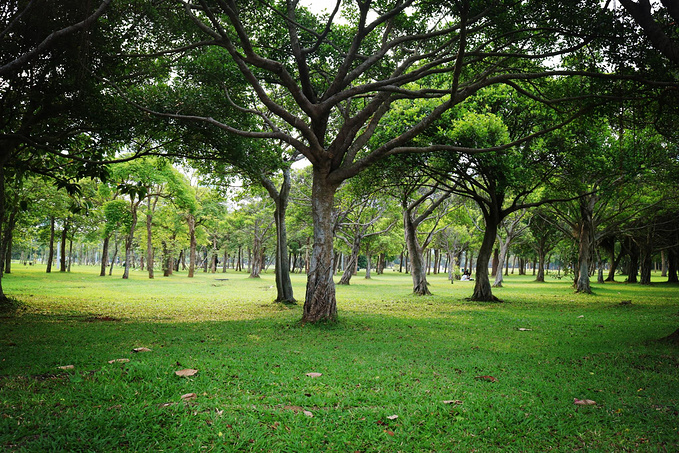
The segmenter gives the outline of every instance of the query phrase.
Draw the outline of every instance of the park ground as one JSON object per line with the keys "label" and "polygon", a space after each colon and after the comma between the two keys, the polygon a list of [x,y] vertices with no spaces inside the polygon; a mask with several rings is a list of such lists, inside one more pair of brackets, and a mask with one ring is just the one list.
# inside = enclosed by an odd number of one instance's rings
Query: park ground
{"label": "park ground", "polygon": [[[355,275],[350,286],[337,287],[339,323],[301,326],[301,307],[276,304],[273,272],[252,280],[242,273],[199,274],[192,280],[182,273],[150,280],[141,272],[134,272],[129,280],[97,276],[98,269],[74,266],[72,272],[45,274],[43,267],[16,267],[2,280],[6,293],[18,300],[17,309],[0,314],[0,448],[6,451],[239,451],[290,452],[323,451],[353,452],[532,451],[679,451],[679,346],[655,341],[679,328],[679,286],[663,283],[658,275],[651,286],[610,283],[594,286],[594,295],[573,294],[572,281],[547,276],[545,284],[535,283],[532,276],[508,276],[504,287],[493,291],[504,303],[468,302],[473,283],[456,281],[452,286],[443,275],[430,276],[432,296],[412,296],[410,276],[389,271],[370,280]],[[293,275],[295,294],[303,296],[305,276]]]}

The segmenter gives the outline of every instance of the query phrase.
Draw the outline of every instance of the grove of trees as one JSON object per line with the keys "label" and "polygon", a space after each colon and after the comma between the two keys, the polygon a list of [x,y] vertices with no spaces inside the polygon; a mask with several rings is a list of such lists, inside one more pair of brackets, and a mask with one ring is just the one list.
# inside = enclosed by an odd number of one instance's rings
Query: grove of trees
{"label": "grove of trees", "polygon": [[46,0],[11,0],[0,7],[0,294],[3,304],[12,302],[1,290],[1,274],[11,272],[12,258],[51,269],[55,258],[65,273],[72,261],[100,266],[103,279],[120,265],[123,279],[136,267],[153,278],[186,269],[188,279],[198,271],[248,270],[251,279],[270,269],[276,274],[277,302],[295,303],[290,272],[307,273],[302,321],[315,323],[338,318],[334,283],[349,284],[358,267],[366,267],[366,279],[385,270],[411,273],[414,294],[428,295],[427,273],[447,272],[452,284],[463,269],[475,267],[472,300],[495,301],[491,286],[502,286],[503,272],[532,270],[541,282],[548,267],[573,279],[575,291],[591,293],[590,277],[601,283],[623,273],[629,283],[649,284],[654,266],[676,284],[679,259],[679,178],[677,10],[674,2],[569,0],[556,3],[533,1],[338,0],[319,13],[295,0],[244,2],[229,0],[134,0],[74,1],[64,5]]}

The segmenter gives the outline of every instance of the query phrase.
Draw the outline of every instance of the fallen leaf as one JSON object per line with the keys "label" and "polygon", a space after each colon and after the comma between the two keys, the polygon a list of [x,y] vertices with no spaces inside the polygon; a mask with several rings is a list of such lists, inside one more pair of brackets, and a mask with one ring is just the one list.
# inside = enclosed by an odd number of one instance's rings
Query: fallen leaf
{"label": "fallen leaf", "polygon": [[313,418],[311,417],[313,417],[313,413],[307,410],[304,410],[303,412],[305,416]]}
{"label": "fallen leaf", "polygon": [[385,417],[390,420],[396,420],[398,417],[398,415],[393,415]]}
{"label": "fallen leaf", "polygon": [[580,315],[580,316],[577,317],[579,318],[584,318],[584,315]]}
{"label": "fallen leaf", "polygon": [[196,393],[188,393],[181,396],[181,398],[182,400],[187,401],[196,399],[197,397]]}
{"label": "fallen leaf", "polygon": [[595,401],[587,399],[581,400],[577,398],[574,398],[574,404],[577,405],[595,405],[596,403]]}
{"label": "fallen leaf", "polygon": [[287,405],[282,407],[285,410],[290,410],[296,413],[305,410],[300,406],[293,406]]}
{"label": "fallen leaf", "polygon": [[151,349],[144,347],[133,348],[132,352],[138,353],[143,352],[151,352]]}
{"label": "fallen leaf", "polygon": [[322,376],[322,373],[312,372],[306,373],[306,376],[309,377],[316,378]]}
{"label": "fallen leaf", "polygon": [[443,403],[446,404],[452,404],[459,405],[464,403],[460,400],[444,400]]}
{"label": "fallen leaf", "polygon": [[184,370],[175,371],[175,375],[182,377],[190,377],[196,375],[199,371],[195,369],[182,369]]}
{"label": "fallen leaf", "polygon": [[396,434],[393,431],[389,430],[384,430],[385,433],[391,436],[393,436]]}
{"label": "fallen leaf", "polygon": [[73,366],[75,365],[67,365],[63,366],[59,366],[58,368],[64,370],[68,370],[76,368]]}
{"label": "fallen leaf", "polygon": [[109,360],[108,362],[109,364],[118,363],[126,363],[130,361],[130,359],[124,358],[120,358],[118,359]]}
{"label": "fallen leaf", "polygon": [[475,379],[480,380],[491,382],[497,382],[498,380],[498,379],[492,376],[485,375],[483,376],[476,376]]}
{"label": "fallen leaf", "polygon": [[521,331],[532,331],[532,329],[528,328],[519,328],[516,330]]}

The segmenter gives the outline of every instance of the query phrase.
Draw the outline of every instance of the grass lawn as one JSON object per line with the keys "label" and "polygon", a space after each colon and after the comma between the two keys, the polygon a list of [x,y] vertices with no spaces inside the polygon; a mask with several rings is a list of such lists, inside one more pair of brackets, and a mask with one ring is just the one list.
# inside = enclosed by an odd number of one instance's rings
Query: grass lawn
{"label": "grass lawn", "polygon": [[[337,288],[340,323],[320,326],[300,325],[301,305],[289,307],[271,303],[276,294],[272,271],[256,281],[241,273],[198,274],[191,280],[184,273],[149,280],[143,272],[133,272],[129,281],[114,277],[98,277],[98,268],[74,267],[73,272],[45,274],[43,266],[25,268],[15,264],[13,273],[2,280],[6,293],[24,303],[16,312],[3,313],[0,322],[0,448],[9,451],[245,451],[290,452],[325,451],[349,452],[536,451],[679,451],[679,347],[654,341],[679,328],[679,287],[659,282],[647,287],[617,283],[594,285],[595,296],[574,294],[567,279],[535,283],[532,276],[508,276],[504,288],[493,291],[504,303],[467,302],[474,282],[447,283],[445,275],[431,276],[432,297],[411,296],[411,277],[389,271],[370,280],[355,276],[351,286]],[[305,276],[294,275],[295,294],[303,298]],[[193,377],[179,377],[174,372],[185,369],[199,370]],[[594,400],[595,405],[574,405],[574,398]],[[149,352],[131,352],[138,347],[150,348]]]}

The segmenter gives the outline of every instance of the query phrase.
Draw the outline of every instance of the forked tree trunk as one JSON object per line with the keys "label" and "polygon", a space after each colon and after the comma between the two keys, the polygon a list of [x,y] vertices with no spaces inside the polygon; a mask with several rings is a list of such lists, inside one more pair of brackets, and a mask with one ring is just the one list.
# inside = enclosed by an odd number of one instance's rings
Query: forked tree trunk
{"label": "forked tree trunk", "polygon": [[334,196],[338,186],[327,181],[326,177],[319,170],[314,169],[313,174],[312,197],[312,216],[314,236],[314,241],[309,266],[302,322],[336,321],[337,317],[337,310],[335,288],[333,277],[333,260],[334,256],[333,247],[333,206]]}
{"label": "forked tree trunk", "polygon": [[406,267],[406,273],[409,267],[413,283],[413,293],[417,295],[430,295],[431,293],[428,288],[428,283],[426,277],[426,268],[423,257],[422,249],[417,238],[417,230],[411,218],[410,213],[407,209],[404,209],[403,217],[404,221],[405,239],[408,251],[409,263]]}
{"label": "forked tree trunk", "polygon": [[[350,257],[344,266],[343,274],[338,283],[340,285],[350,285],[350,281],[354,273],[357,266],[358,257],[360,249],[360,239],[354,238]],[[356,236],[359,237],[358,233]]]}

